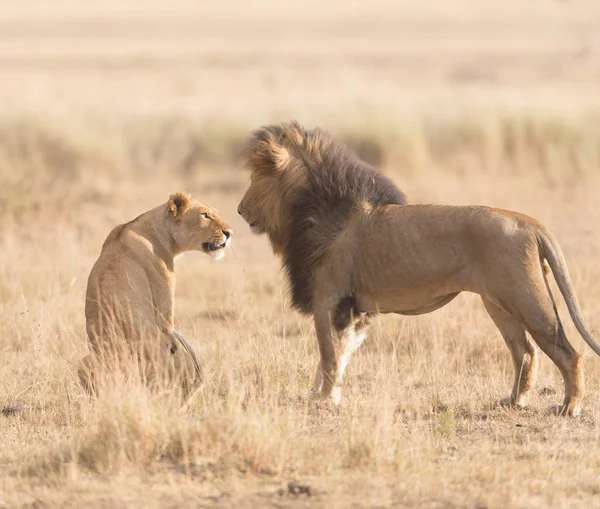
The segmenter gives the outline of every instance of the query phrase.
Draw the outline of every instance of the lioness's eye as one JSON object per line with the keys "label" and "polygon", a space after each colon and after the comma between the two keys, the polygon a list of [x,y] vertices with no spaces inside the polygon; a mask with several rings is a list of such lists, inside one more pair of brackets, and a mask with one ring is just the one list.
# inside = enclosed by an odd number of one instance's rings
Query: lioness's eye
{"label": "lioness's eye", "polygon": [[201,213],[201,216],[206,219],[210,219],[210,218],[209,214],[204,212],[205,213]]}

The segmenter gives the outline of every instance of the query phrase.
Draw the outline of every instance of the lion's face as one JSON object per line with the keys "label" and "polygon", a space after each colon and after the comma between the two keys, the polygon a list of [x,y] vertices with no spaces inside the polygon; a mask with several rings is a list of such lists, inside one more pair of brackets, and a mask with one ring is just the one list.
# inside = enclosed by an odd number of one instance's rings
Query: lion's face
{"label": "lion's face", "polygon": [[191,250],[199,250],[216,259],[221,259],[224,255],[225,248],[229,245],[233,231],[228,223],[224,221],[216,210],[195,200],[190,200],[183,205],[178,207],[176,202],[170,208],[173,218],[173,229],[172,236],[178,246],[180,252]]}
{"label": "lion's face", "polygon": [[251,177],[251,183],[238,206],[238,212],[250,227],[252,232],[256,234],[267,234],[271,237],[276,237],[281,225],[281,201],[280,196],[279,183],[276,175],[262,175],[258,173],[253,173]]}

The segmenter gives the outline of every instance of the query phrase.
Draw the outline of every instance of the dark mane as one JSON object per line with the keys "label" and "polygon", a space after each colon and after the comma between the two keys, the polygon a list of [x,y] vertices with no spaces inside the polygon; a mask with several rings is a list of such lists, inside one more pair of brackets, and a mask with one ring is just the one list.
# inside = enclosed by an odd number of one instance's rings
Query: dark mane
{"label": "dark mane", "polygon": [[[268,126],[254,133],[258,137],[261,131],[268,136],[273,136],[289,152],[289,165],[300,163],[306,178],[305,184],[298,188],[290,197],[290,221],[288,242],[283,253],[283,262],[291,287],[292,306],[304,313],[311,313],[313,305],[313,282],[315,270],[337,235],[343,230],[352,214],[367,203],[374,207],[391,204],[407,204],[406,197],[391,180],[360,159],[342,143],[320,129],[306,131],[296,122],[274,126]],[[272,163],[272,167],[282,163]]]}

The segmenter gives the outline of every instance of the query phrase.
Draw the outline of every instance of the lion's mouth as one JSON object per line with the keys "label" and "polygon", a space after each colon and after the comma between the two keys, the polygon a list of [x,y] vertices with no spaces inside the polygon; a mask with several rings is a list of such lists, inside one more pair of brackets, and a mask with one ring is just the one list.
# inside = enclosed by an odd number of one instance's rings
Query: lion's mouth
{"label": "lion's mouth", "polygon": [[263,233],[263,229],[256,223],[249,223],[249,226],[252,233],[255,234],[259,235]]}
{"label": "lion's mouth", "polygon": [[203,249],[207,252],[213,252],[218,251],[225,248],[227,244],[227,240],[225,240],[225,241],[221,243],[213,242],[209,242],[203,243]]}

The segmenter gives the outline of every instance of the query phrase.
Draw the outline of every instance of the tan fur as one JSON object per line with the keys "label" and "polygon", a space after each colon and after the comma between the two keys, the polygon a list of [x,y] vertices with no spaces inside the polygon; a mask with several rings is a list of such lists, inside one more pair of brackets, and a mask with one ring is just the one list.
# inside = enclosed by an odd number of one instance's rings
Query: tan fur
{"label": "tan fur", "polygon": [[549,231],[537,221],[521,214],[485,207],[409,206],[380,207],[369,214],[358,212],[344,233],[333,241],[329,256],[321,265],[316,276],[314,316],[321,350],[324,379],[322,394],[338,398],[342,379],[330,320],[341,297],[352,295],[360,312],[414,314],[429,312],[444,305],[460,292],[467,291],[479,294],[510,349],[515,366],[515,382],[511,396],[506,402],[524,407],[527,394],[536,380],[537,353],[534,345],[524,332],[529,332],[537,344],[557,365],[565,381],[565,399],[560,411],[573,415],[578,414],[584,390],[583,366],[580,357],[567,340],[546,280],[543,259],[548,261],[579,332],[594,351],[600,354],[600,349],[585,326],[559,245]]}
{"label": "tan fur", "polygon": [[141,351],[146,376],[155,376],[160,367],[181,378],[185,391],[189,390],[200,381],[201,371],[198,357],[193,347],[182,334],[174,330],[174,297],[175,285],[174,258],[185,251],[199,250],[215,258],[221,257],[232,233],[230,226],[222,219],[217,211],[180,192],[171,196],[168,202],[143,214],[129,223],[115,227],[104,242],[101,253],[90,274],[88,281],[85,310],[87,333],[92,353],[80,361],[79,376],[82,383],[91,393],[96,390],[95,372],[116,361],[126,352]]}
{"label": "tan fur", "polygon": [[[479,293],[490,316],[499,329],[511,352],[515,367],[515,379],[511,395],[505,402],[524,407],[528,393],[534,384],[538,365],[536,343],[560,369],[565,385],[565,399],[558,412],[578,415],[584,391],[583,365],[580,356],[568,342],[546,279],[548,263],[579,332],[592,349],[600,356],[600,349],[585,326],[560,247],[550,232],[539,221],[521,214],[487,207],[450,207],[422,205],[393,205],[375,206],[360,201],[344,222],[344,226],[333,238],[322,238],[326,254],[308,271],[314,281],[311,311],[314,317],[321,358],[314,386],[321,396],[339,403],[344,368],[364,337],[368,316],[377,313],[424,314],[442,307],[463,291]],[[267,233],[277,254],[288,256],[295,197],[306,183],[298,174],[302,166],[308,171],[307,157],[319,158],[318,152],[328,150],[322,137],[312,138],[306,133],[303,146],[308,152],[292,156],[298,152],[297,124],[283,124],[280,137],[271,136],[274,128],[269,127],[268,136],[261,131],[253,138],[246,157],[253,181],[241,202],[238,211],[257,233]],[[280,153],[287,150],[292,176],[285,175],[289,169],[264,167],[270,152]]]}

